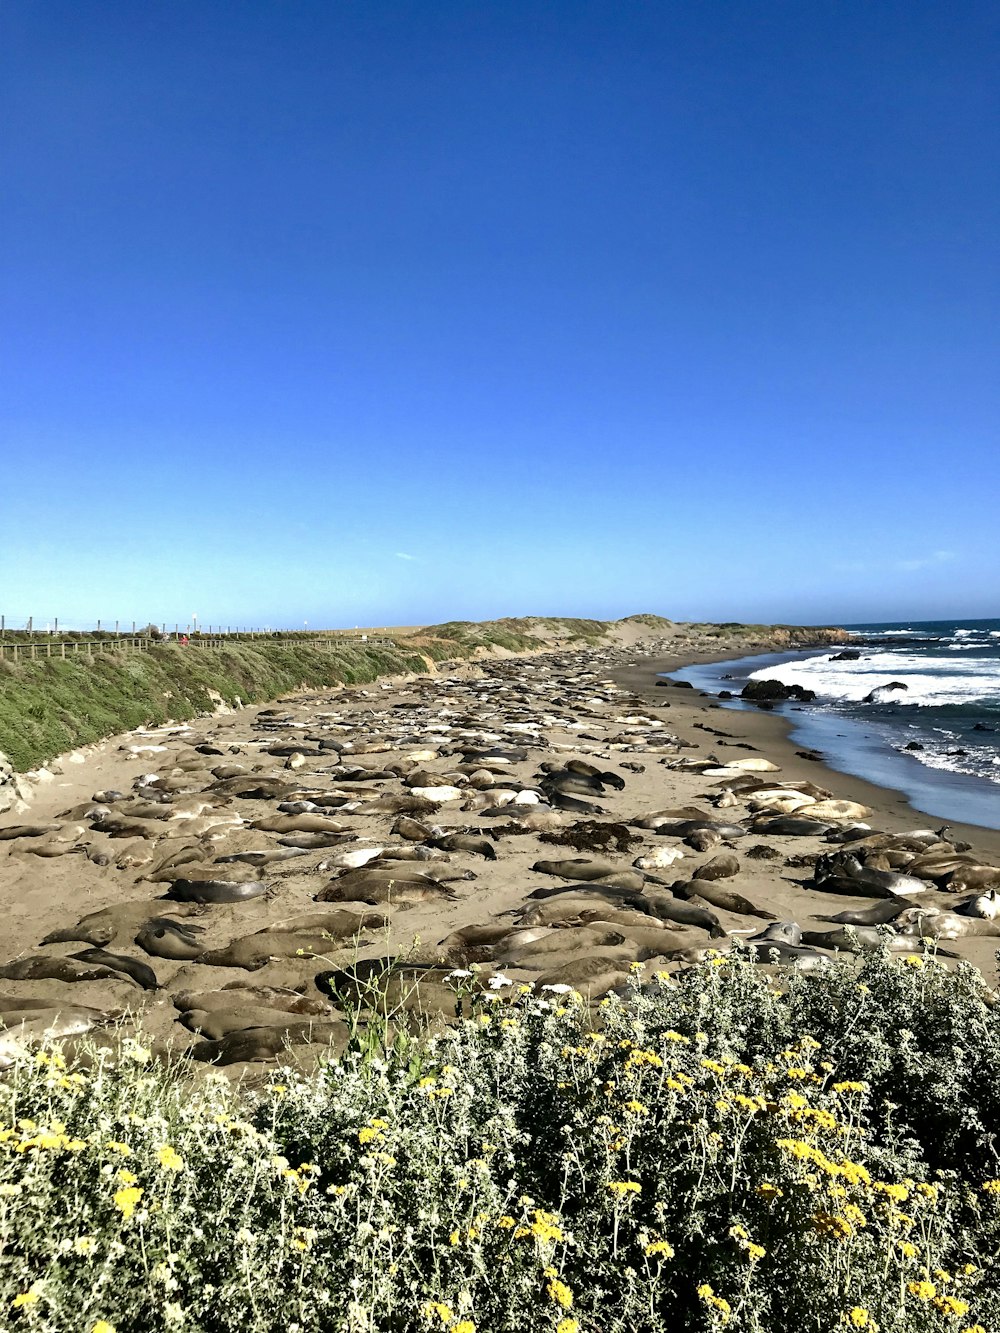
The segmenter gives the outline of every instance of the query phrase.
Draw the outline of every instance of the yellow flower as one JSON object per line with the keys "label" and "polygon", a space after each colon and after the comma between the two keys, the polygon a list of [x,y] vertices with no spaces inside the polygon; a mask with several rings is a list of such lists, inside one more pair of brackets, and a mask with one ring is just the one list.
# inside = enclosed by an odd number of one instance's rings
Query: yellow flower
{"label": "yellow flower", "polygon": [[34,1305],[39,1301],[40,1297],[38,1293],[34,1291],[18,1294],[14,1299],[12,1305],[14,1309],[24,1308],[28,1308]]}
{"label": "yellow flower", "polygon": [[661,1256],[666,1259],[674,1258],[675,1250],[668,1242],[660,1240],[646,1244],[644,1253],[648,1256]]}
{"label": "yellow flower", "polygon": [[970,1308],[968,1303],[954,1296],[946,1295],[935,1299],[933,1303],[944,1314],[956,1317],[960,1317],[966,1314]]}
{"label": "yellow flower", "polygon": [[91,1330],[91,1333],[117,1333],[115,1326],[107,1321],[101,1319],[96,1321]]}
{"label": "yellow flower", "polygon": [[573,1302],[573,1294],[570,1288],[558,1279],[552,1278],[547,1285],[547,1293],[551,1299],[565,1309],[571,1309]]}
{"label": "yellow flower", "polygon": [[139,1201],[145,1192],[140,1188],[130,1186],[117,1191],[114,1196],[114,1205],[122,1212],[126,1219],[131,1218]]}
{"label": "yellow flower", "polygon": [[836,1093],[841,1094],[852,1092],[860,1093],[866,1091],[868,1086],[865,1082],[857,1081],[843,1081],[833,1084],[833,1089]]}
{"label": "yellow flower", "polygon": [[713,1288],[708,1283],[703,1283],[697,1289],[697,1295],[709,1306],[713,1308],[718,1312],[723,1324],[727,1323],[731,1314],[731,1307],[728,1301],[715,1295]]}
{"label": "yellow flower", "polygon": [[308,1251],[311,1247],[318,1234],[317,1230],[310,1228],[296,1227],[293,1235],[292,1242],[293,1246],[298,1249],[304,1251]]}
{"label": "yellow flower", "polygon": [[452,1326],[450,1333],[476,1333],[476,1327],[473,1321],[467,1319],[460,1321]]}
{"label": "yellow flower", "polygon": [[126,1169],[123,1169],[118,1172],[118,1178],[121,1183],[127,1186],[134,1185],[138,1182],[138,1176]]}
{"label": "yellow flower", "polygon": [[768,1182],[764,1182],[756,1188],[756,1193],[766,1199],[771,1199],[783,1197],[783,1190],[773,1184]]}
{"label": "yellow flower", "polygon": [[931,1300],[936,1294],[936,1288],[934,1284],[925,1280],[918,1282],[912,1282],[908,1284],[907,1289],[910,1293],[922,1300]]}
{"label": "yellow flower", "polygon": [[579,1324],[576,1319],[567,1317],[560,1320],[556,1328],[556,1333],[579,1333]]}
{"label": "yellow flower", "polygon": [[983,1191],[992,1194],[1000,1194],[1000,1180],[995,1179],[984,1182],[982,1186]]}
{"label": "yellow flower", "polygon": [[905,1202],[909,1196],[909,1192],[904,1186],[897,1184],[887,1184],[883,1182],[875,1182],[873,1188],[879,1192],[883,1193],[896,1202]]}
{"label": "yellow flower", "polygon": [[454,1314],[450,1307],[443,1303],[433,1301],[425,1304],[422,1310],[425,1319],[431,1322],[437,1317],[442,1326],[446,1327],[454,1321]]}
{"label": "yellow flower", "polygon": [[616,1197],[623,1198],[630,1194],[639,1194],[641,1191],[641,1185],[635,1182],[628,1181],[624,1182],[610,1182],[607,1187]]}
{"label": "yellow flower", "polygon": [[863,1307],[855,1306],[845,1316],[845,1321],[849,1323],[852,1327],[857,1329],[874,1328],[875,1326],[867,1309]]}
{"label": "yellow flower", "polygon": [[175,1172],[182,1170],[184,1165],[184,1161],[182,1157],[174,1148],[169,1145],[162,1145],[158,1151],[157,1156],[159,1163],[163,1169]]}
{"label": "yellow flower", "polygon": [[919,969],[924,966],[924,962],[922,958],[913,955],[909,955],[902,960],[904,964],[914,968]]}
{"label": "yellow flower", "polygon": [[749,1243],[746,1248],[747,1253],[751,1260],[757,1260],[765,1256],[766,1252],[766,1248],[754,1243]]}
{"label": "yellow flower", "polygon": [[74,1252],[79,1255],[86,1255],[92,1252],[96,1247],[96,1240],[92,1237],[84,1236],[75,1239],[73,1243]]}

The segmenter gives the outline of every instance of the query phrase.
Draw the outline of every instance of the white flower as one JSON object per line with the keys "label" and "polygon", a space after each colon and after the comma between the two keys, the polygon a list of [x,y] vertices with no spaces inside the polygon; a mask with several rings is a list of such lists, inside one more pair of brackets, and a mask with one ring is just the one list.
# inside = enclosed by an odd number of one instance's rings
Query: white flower
{"label": "white flower", "polygon": [[464,969],[455,969],[446,976],[444,980],[449,980],[459,978],[466,978],[473,975],[471,971]]}
{"label": "white flower", "polygon": [[491,989],[497,990],[505,986],[513,985],[512,979],[501,973],[497,973],[489,980],[488,984]]}
{"label": "white flower", "polygon": [[572,987],[564,983],[556,983],[541,986],[541,991],[548,991],[560,995],[568,994],[572,991]]}

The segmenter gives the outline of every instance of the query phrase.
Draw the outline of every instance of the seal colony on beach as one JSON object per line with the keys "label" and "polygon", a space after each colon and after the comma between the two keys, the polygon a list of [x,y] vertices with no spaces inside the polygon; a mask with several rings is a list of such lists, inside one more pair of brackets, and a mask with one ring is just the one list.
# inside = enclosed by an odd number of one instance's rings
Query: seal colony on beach
{"label": "seal colony on beach", "polygon": [[798,773],[789,775],[737,735],[708,726],[704,698],[635,686],[636,652],[613,647],[479,662],[446,676],[297,696],[274,705],[149,732],[96,761],[89,792],[46,787],[29,822],[0,826],[0,890],[10,926],[0,968],[0,1015],[6,1042],[56,1035],[70,1042],[130,1014],[158,1043],[238,1074],[274,1060],[306,1066],[370,1019],[413,1029],[453,1020],[467,996],[496,1004],[520,986],[574,990],[592,1002],[746,941],[762,968],[811,970],[874,947],[919,953],[927,940],[948,942],[941,955],[973,960],[992,982],[1000,869],[949,830],[900,825]]}

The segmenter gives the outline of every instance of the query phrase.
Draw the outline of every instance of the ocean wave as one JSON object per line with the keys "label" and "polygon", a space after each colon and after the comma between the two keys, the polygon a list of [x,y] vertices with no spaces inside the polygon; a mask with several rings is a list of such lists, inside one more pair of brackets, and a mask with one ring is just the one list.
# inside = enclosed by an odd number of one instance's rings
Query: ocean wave
{"label": "ocean wave", "polygon": [[750,679],[776,679],[787,685],[796,684],[814,691],[820,701],[835,703],[861,703],[873,691],[892,682],[904,683],[906,690],[891,691],[879,698],[879,702],[921,707],[938,707],[983,701],[1000,703],[1000,661],[996,657],[963,659],[960,665],[953,659],[936,658],[903,652],[875,652],[857,661],[835,662],[827,655],[760,668],[751,674]]}

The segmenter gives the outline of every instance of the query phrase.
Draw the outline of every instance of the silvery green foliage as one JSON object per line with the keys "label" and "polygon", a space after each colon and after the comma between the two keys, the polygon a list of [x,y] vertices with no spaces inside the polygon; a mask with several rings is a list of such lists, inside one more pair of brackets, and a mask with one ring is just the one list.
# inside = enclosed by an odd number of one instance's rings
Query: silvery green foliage
{"label": "silvery green foliage", "polygon": [[777,1333],[850,1328],[957,1330],[994,1326],[1000,1317],[1000,1181],[994,1146],[1000,1044],[997,1021],[977,972],[881,955],[778,981],[739,951],[590,1010],[569,994],[491,996],[465,1022],[423,1044],[348,1052],[309,1077],[280,1072],[264,1090],[234,1088],[216,1072],[193,1080],[187,1066],[155,1062],[135,1039],[74,1068],[53,1048],[17,1060],[0,1083],[0,1326],[53,1331],[329,1330],[333,1333],[522,1333],[614,1333],[721,1328]]}

